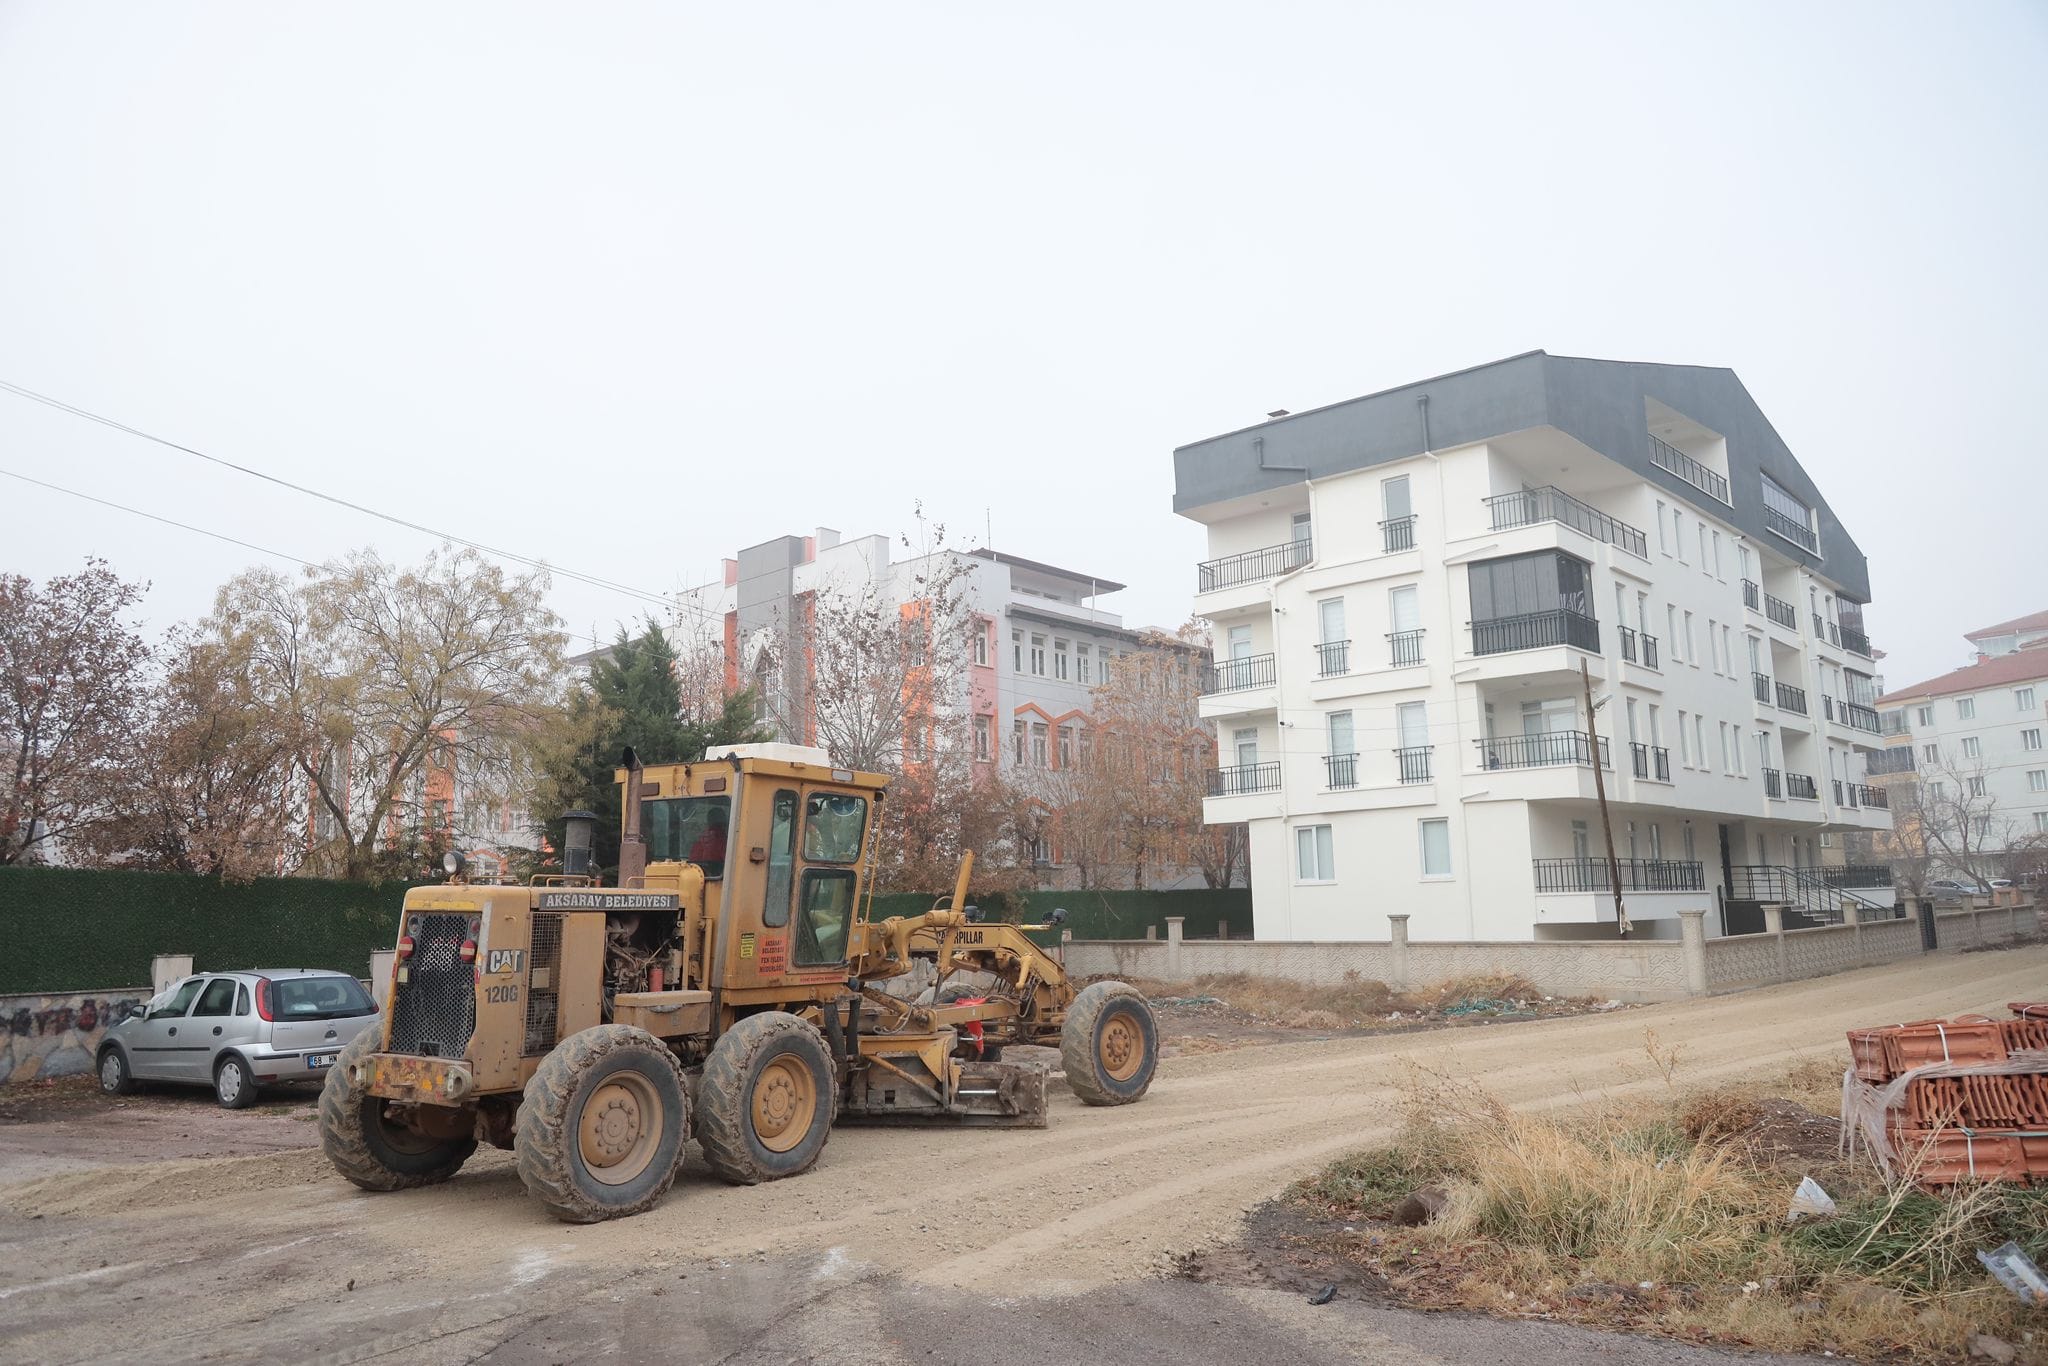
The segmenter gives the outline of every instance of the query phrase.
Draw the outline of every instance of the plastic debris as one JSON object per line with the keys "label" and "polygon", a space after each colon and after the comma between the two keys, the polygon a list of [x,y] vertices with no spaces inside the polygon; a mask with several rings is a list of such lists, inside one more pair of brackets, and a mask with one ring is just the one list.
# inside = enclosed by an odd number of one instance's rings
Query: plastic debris
{"label": "plastic debris", "polygon": [[1796,1222],[1803,1217],[1827,1218],[1836,1214],[1835,1201],[1809,1176],[1803,1178],[1793,1195],[1788,1211],[1787,1222]]}
{"label": "plastic debris", "polygon": [[1324,1305],[1330,1303],[1335,1297],[1338,1288],[1334,1282],[1325,1286],[1307,1301],[1312,1305]]}
{"label": "plastic debris", "polygon": [[1220,999],[1211,995],[1198,995],[1194,996],[1157,998],[1154,1003],[1163,1006],[1205,1007],[1224,1004]]}
{"label": "plastic debris", "polygon": [[2024,1304],[2034,1306],[2048,1304],[2048,1278],[2015,1242],[2011,1241],[1989,1252],[1978,1250],[1975,1255],[1991,1274]]}
{"label": "plastic debris", "polygon": [[1512,1012],[1518,1008],[1518,1003],[1496,998],[1472,998],[1463,1000],[1445,1008],[1443,1013],[1447,1016],[1460,1016],[1484,1013],[1499,1014]]}

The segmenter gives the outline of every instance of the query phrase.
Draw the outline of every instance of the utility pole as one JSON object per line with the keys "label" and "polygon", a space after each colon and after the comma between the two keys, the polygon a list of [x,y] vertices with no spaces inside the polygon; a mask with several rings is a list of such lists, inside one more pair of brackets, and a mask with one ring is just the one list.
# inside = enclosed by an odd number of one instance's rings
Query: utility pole
{"label": "utility pole", "polygon": [[1623,893],[1600,757],[1599,738],[1595,716],[1596,708],[1591,689],[1589,669],[1584,659],[1580,665],[1587,711],[1587,733],[1592,752],[1591,758],[1604,835],[1608,865],[1617,919],[1618,935],[1625,938],[1631,933],[1631,926],[1623,904]]}

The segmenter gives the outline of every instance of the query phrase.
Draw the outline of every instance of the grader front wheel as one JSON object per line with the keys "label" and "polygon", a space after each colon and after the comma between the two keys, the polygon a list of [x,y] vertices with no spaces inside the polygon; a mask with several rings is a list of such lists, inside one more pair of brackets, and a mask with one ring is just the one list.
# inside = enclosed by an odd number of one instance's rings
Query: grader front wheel
{"label": "grader front wheel", "polygon": [[831,1054],[817,1029],[785,1012],[767,1012],[744,1018],[718,1039],[707,1059],[697,1088],[700,1105],[696,1132],[711,1170],[727,1182],[749,1185],[802,1173],[816,1162],[829,1135],[836,1101]]}
{"label": "grader front wheel", "polygon": [[1134,1102],[1144,1096],[1156,1069],[1158,1050],[1156,1023],[1146,999],[1134,988],[1119,982],[1099,982],[1084,988],[1068,1011],[1062,1031],[1061,1051],[1063,1067],[1070,1089],[1088,1105],[1119,1105]]}
{"label": "grader front wheel", "polygon": [[341,1175],[362,1189],[383,1192],[434,1184],[451,1178],[476,1149],[473,1137],[437,1137],[391,1121],[390,1107],[350,1079],[356,1063],[376,1051],[381,1032],[374,1029],[359,1034],[343,1051],[325,1080],[317,1112],[323,1151]]}
{"label": "grader front wheel", "polygon": [[573,1034],[548,1054],[528,1084],[518,1116],[514,1145],[518,1172],[528,1191],[561,1221],[587,1223],[641,1213],[660,1201],[672,1184],[689,1123],[682,1073],[671,1050],[646,1031],[622,1025],[604,1025]]}

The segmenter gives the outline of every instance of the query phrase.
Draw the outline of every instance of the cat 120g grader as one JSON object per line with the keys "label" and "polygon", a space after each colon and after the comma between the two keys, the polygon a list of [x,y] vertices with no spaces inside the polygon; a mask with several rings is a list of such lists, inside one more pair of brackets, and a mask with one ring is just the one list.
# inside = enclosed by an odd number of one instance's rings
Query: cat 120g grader
{"label": "cat 120g grader", "polygon": [[[887,777],[834,767],[821,750],[785,745],[733,746],[697,763],[643,767],[629,749],[619,772],[625,817],[617,888],[587,876],[590,826],[571,824],[563,875],[522,887],[470,885],[452,856],[449,883],[407,892],[383,1019],[344,1049],[326,1081],[319,1108],[323,1149],[343,1176],[366,1190],[390,1191],[448,1180],[483,1141],[512,1151],[526,1189],[559,1219],[583,1223],[641,1213],[662,1200],[691,1136],[718,1177],[743,1185],[800,1174],[816,1163],[835,1121],[1044,1127],[1047,1067],[1000,1059],[1007,1045],[1057,1045],[1068,1085],[1088,1105],[1130,1104],[1145,1095],[1157,1063],[1157,1028],[1146,999],[1127,984],[1100,981],[1076,992],[1060,963],[1016,924],[979,921],[965,902],[972,857],[964,859],[951,898],[918,915],[871,920],[872,883]],[[934,980],[907,996],[880,986],[924,961]]]}

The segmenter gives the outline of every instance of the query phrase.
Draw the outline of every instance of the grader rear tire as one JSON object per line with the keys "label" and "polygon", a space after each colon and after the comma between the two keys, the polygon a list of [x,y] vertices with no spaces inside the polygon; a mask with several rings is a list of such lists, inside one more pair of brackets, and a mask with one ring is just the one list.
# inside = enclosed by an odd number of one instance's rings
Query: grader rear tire
{"label": "grader rear tire", "polygon": [[1061,1055],[1068,1086],[1086,1104],[1100,1106],[1134,1103],[1144,1095],[1156,1070],[1158,1051],[1156,1024],[1147,1000],[1135,988],[1120,982],[1098,982],[1083,989],[1069,1009],[1062,1030]]}
{"label": "grader rear tire", "polygon": [[638,1214],[656,1206],[672,1185],[688,1130],[688,1108],[682,1072],[671,1049],[645,1030],[614,1024],[586,1029],[562,1041],[546,1056],[525,1089],[514,1136],[516,1166],[524,1187],[556,1218],[570,1223],[591,1223]]}
{"label": "grader rear tire", "polygon": [[697,1134],[711,1170],[728,1183],[750,1185],[799,1174],[817,1162],[836,1116],[835,1072],[829,1050],[818,1030],[792,1014],[767,1011],[741,1020],[717,1041],[705,1063],[699,1083]]}
{"label": "grader rear tire", "polygon": [[477,1147],[474,1138],[435,1138],[385,1121],[386,1103],[350,1081],[351,1066],[377,1051],[383,1031],[374,1027],[358,1035],[342,1052],[325,1080],[317,1111],[323,1151],[340,1174],[361,1189],[380,1193],[445,1182],[457,1172]]}

